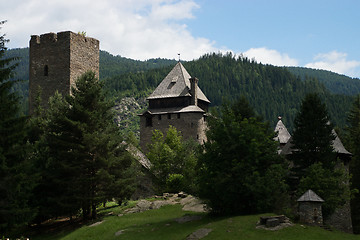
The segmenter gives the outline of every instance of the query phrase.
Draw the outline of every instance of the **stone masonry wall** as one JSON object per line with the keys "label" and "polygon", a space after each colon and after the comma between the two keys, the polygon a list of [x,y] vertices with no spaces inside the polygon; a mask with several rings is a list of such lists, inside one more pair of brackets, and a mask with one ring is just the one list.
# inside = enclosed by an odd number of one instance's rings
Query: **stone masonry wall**
{"label": "stone masonry wall", "polygon": [[315,225],[320,226],[323,224],[323,220],[322,213],[321,203],[317,202],[300,202],[299,205],[299,210],[300,222],[305,223],[311,225]]}
{"label": "stone masonry wall", "polygon": [[147,144],[151,143],[152,131],[155,129],[162,131],[165,135],[170,125],[174,126],[177,130],[181,132],[184,139],[192,138],[193,139],[201,144],[203,144],[206,140],[206,121],[203,113],[199,112],[187,112],[183,113],[180,113],[180,119],[178,113],[171,113],[170,115],[171,119],[168,119],[168,114],[161,114],[161,120],[159,119],[159,115],[152,115],[152,126],[146,126],[146,118],[144,115],[140,117],[140,131],[141,147],[144,152],[148,151],[147,147],[146,149]]}
{"label": "stone masonry wall", "polygon": [[29,87],[29,107],[30,115],[33,111],[34,103],[40,87],[42,94],[41,96],[43,105],[46,109],[48,99],[58,90],[62,95],[66,95],[70,94],[70,87],[80,75],[88,70],[94,70],[98,77],[99,73],[99,41],[95,39],[87,37],[68,31],[67,32],[51,33],[44,34],[40,36],[36,35],[31,36],[30,45]]}

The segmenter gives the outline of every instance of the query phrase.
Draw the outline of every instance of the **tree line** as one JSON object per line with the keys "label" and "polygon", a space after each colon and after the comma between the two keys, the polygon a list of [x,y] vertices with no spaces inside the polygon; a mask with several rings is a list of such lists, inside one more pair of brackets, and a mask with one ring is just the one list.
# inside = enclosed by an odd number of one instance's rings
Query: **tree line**
{"label": "tree line", "polygon": [[[353,97],[360,91],[360,80],[325,71],[302,68],[288,68],[259,64],[254,61],[242,56],[235,56],[230,53],[224,54],[211,53],[205,55],[193,61],[183,63],[190,74],[200,79],[199,86],[211,101],[213,107],[221,105],[223,99],[235,99],[241,95],[246,96],[257,113],[263,116],[274,125],[278,115],[282,116],[286,125],[292,130],[295,114],[303,97],[309,92],[318,92],[328,108],[334,124],[342,128],[346,125],[346,114],[350,108]],[[138,61],[118,56],[114,56],[104,51],[100,51],[100,80],[104,82],[108,97],[120,99],[125,96],[130,96],[138,98],[143,98],[149,95],[169,72],[176,60],[158,59],[152,59],[145,61]],[[6,57],[20,56],[19,66],[15,70],[16,76],[12,79],[22,79],[23,82],[16,83],[13,87],[22,96],[21,111],[27,113],[28,109],[28,67],[29,63],[28,48],[23,49],[13,49],[6,52]]]}

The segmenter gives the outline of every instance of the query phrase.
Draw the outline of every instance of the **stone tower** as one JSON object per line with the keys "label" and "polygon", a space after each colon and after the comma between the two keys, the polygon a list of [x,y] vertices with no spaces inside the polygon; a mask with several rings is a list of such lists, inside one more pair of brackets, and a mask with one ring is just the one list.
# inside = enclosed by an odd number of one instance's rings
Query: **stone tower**
{"label": "stone tower", "polygon": [[143,151],[147,151],[146,146],[151,142],[152,132],[155,129],[162,131],[165,134],[170,125],[174,126],[177,130],[181,132],[184,139],[192,138],[202,144],[206,139],[205,131],[206,129],[206,119],[208,108],[210,102],[198,86],[198,79],[191,77],[182,64],[179,61],[170,72],[147,99],[149,103],[149,107],[144,113],[140,115],[140,145]]}
{"label": "stone tower", "polygon": [[34,104],[40,88],[41,90],[42,105],[46,108],[48,104],[48,99],[58,90],[63,96],[71,93],[71,87],[75,82],[77,78],[87,71],[91,70],[95,72],[97,77],[99,77],[99,41],[93,38],[86,37],[80,34],[77,34],[70,31],[56,33],[48,33],[40,36],[36,35],[31,36],[30,45],[29,87],[29,111],[31,115],[34,110]]}

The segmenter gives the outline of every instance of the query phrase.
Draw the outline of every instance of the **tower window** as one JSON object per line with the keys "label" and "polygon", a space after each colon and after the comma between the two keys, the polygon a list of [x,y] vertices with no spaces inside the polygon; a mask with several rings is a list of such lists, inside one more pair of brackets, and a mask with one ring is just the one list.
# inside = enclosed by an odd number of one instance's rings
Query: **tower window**
{"label": "tower window", "polygon": [[171,119],[171,114],[169,112],[167,115],[168,119]]}
{"label": "tower window", "polygon": [[180,119],[180,113],[177,113],[177,118]]}
{"label": "tower window", "polygon": [[161,115],[159,113],[158,118],[159,122],[161,119]]}
{"label": "tower window", "polygon": [[48,65],[45,65],[44,68],[44,76],[48,76]]}
{"label": "tower window", "polygon": [[152,117],[151,116],[147,116],[146,119],[146,127],[152,127]]}

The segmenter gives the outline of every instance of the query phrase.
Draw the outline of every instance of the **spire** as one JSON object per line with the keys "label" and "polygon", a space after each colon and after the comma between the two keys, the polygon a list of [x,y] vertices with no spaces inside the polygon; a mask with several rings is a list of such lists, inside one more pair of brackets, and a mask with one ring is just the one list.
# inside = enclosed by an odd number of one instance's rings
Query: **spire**
{"label": "spire", "polygon": [[280,144],[286,144],[289,140],[291,136],[287,129],[283,123],[281,119],[283,118],[280,115],[278,118],[279,120],[275,128],[275,132],[279,133],[278,134],[276,138],[275,136],[275,140],[280,142]]}

